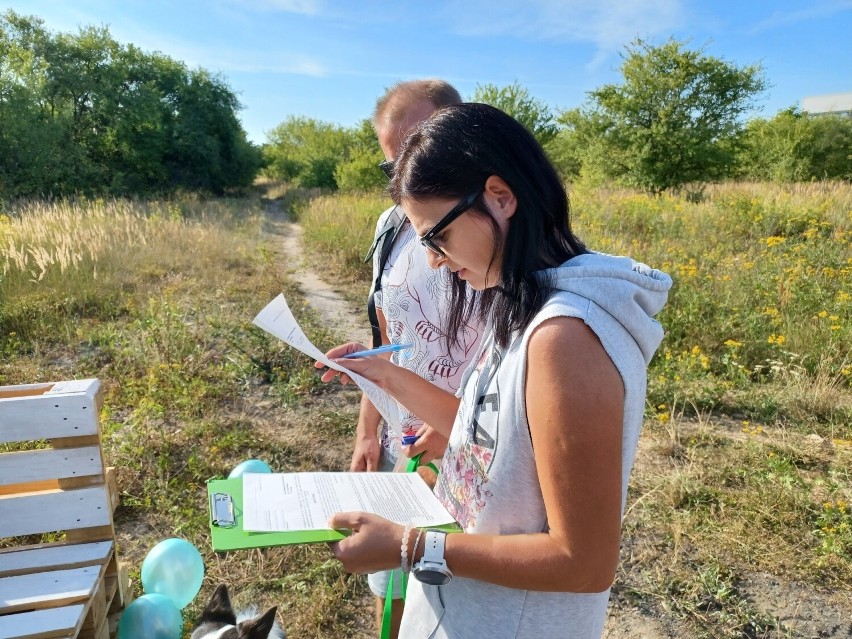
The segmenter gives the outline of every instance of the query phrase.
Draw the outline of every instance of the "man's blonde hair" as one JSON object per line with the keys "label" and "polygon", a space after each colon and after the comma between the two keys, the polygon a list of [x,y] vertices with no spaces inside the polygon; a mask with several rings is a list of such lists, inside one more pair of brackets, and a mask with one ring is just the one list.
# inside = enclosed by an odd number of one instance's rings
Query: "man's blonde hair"
{"label": "man's blonde hair", "polygon": [[393,124],[403,119],[408,108],[421,101],[429,101],[437,108],[462,103],[461,96],[455,88],[445,81],[437,79],[423,79],[398,83],[389,88],[386,92],[377,102],[373,119],[374,126],[378,127],[382,125]]}

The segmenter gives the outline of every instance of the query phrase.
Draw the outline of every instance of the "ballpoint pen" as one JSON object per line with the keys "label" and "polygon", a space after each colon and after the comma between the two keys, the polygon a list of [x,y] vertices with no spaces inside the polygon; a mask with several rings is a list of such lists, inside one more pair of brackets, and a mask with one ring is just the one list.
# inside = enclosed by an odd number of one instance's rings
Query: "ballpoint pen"
{"label": "ballpoint pen", "polygon": [[412,348],[415,344],[409,343],[405,344],[393,344],[381,346],[373,349],[359,351],[343,356],[343,358],[348,358],[350,359],[368,357],[379,354],[391,352],[398,352]]}

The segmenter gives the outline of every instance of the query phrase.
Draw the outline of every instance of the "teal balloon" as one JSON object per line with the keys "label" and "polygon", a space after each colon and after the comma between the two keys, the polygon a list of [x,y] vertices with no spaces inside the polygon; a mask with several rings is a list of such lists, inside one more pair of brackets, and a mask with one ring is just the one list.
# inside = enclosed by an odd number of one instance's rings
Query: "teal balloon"
{"label": "teal balloon", "polygon": [[147,594],[159,594],[168,597],[180,611],[193,600],[200,590],[204,575],[204,566],[202,557],[196,547],[188,541],[177,538],[170,538],[159,543],[151,549],[143,561],[141,571],[142,590]]}
{"label": "teal balloon", "polygon": [[183,621],[181,612],[170,598],[159,594],[145,594],[130,603],[119,618],[117,639],[181,639],[183,631]]}
{"label": "teal balloon", "polygon": [[254,473],[271,473],[272,471],[267,463],[258,459],[250,459],[241,463],[234,468],[229,475],[228,478],[240,477],[245,474]]}

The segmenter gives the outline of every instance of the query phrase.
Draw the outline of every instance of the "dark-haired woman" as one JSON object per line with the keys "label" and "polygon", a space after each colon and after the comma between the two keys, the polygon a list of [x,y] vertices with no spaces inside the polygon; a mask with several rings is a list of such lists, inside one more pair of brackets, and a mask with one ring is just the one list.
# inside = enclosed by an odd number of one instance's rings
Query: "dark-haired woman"
{"label": "dark-haired woman", "polygon": [[[488,322],[488,332],[455,397],[379,357],[340,362],[377,383],[415,414],[450,437],[435,493],[463,528],[465,535],[413,530],[366,513],[339,513],[330,525],[355,531],[331,548],[348,571],[364,572],[400,566],[401,547],[412,572],[400,637],[600,637],[619,552],[621,518],[644,410],[647,365],[664,336],[653,316],[663,307],[672,281],[666,274],[625,258],[591,252],[571,233],[566,191],[538,143],[520,124],[497,109],[479,103],[445,107],[411,132],[398,159],[389,191],[407,214],[434,268],[447,268],[454,285],[453,313],[446,320],[449,335],[476,311]],[[328,353],[335,358],[364,347],[350,343]]]}

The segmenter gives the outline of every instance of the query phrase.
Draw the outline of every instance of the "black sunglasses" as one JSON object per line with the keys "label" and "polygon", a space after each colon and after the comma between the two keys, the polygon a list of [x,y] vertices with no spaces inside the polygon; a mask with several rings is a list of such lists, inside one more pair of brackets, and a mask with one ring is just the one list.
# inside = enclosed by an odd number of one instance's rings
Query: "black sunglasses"
{"label": "black sunglasses", "polygon": [[393,178],[395,165],[395,160],[387,160],[382,162],[378,165],[379,167],[389,180]]}
{"label": "black sunglasses", "polygon": [[442,231],[461,215],[470,209],[483,192],[485,187],[480,187],[475,191],[466,196],[425,234],[419,238],[420,243],[424,246],[442,257],[446,257],[445,253],[435,242],[433,238]]}

